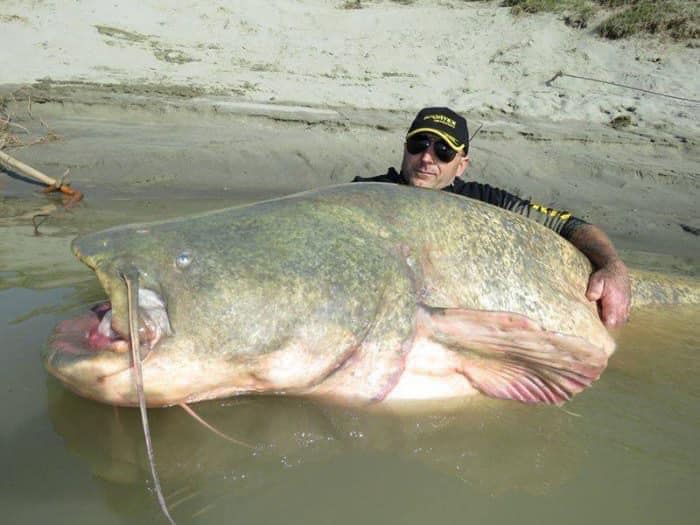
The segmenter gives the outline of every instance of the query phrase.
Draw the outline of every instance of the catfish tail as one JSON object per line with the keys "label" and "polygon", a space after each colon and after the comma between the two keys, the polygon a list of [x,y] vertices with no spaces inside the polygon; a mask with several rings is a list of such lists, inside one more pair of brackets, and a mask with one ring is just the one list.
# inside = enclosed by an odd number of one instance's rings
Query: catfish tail
{"label": "catfish tail", "polygon": [[700,304],[700,279],[691,277],[670,275],[634,269],[630,269],[630,276],[632,283],[632,308],[656,304]]}

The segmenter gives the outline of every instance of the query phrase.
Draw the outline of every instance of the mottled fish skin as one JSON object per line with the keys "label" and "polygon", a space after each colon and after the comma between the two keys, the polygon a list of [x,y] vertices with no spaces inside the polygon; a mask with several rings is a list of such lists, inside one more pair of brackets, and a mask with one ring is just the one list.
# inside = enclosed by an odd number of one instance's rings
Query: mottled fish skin
{"label": "mottled fish skin", "polygon": [[[157,343],[144,364],[144,382],[149,405],[154,406],[255,392],[317,395],[345,400],[380,401],[398,383],[414,341],[418,306],[518,313],[546,330],[581,338],[609,356],[615,345],[584,294],[591,267],[587,259],[562,238],[537,223],[487,204],[446,193],[378,183],[356,183],[318,189],[278,199],[167,221],[119,227],[78,238],[73,244],[73,253],[94,270],[110,298],[113,310],[112,325],[119,333],[127,332],[126,293],[118,271],[128,265],[139,270],[141,285],[163,298],[173,333]],[[88,397],[116,405],[133,405],[135,398],[127,355],[101,352],[90,355],[70,355],[56,350],[58,335],[45,353],[46,367],[70,388]]]}

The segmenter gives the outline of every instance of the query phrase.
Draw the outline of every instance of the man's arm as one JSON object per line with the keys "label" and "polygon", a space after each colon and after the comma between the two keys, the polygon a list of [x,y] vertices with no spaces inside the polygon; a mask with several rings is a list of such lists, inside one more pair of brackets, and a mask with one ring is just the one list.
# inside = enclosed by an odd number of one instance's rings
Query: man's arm
{"label": "man's arm", "polygon": [[589,279],[586,296],[589,300],[598,302],[599,315],[606,326],[613,327],[625,323],[629,318],[631,295],[631,287],[627,268],[618,255],[609,237],[600,229],[592,224],[584,223],[575,228],[567,239],[590,259],[595,268]]}

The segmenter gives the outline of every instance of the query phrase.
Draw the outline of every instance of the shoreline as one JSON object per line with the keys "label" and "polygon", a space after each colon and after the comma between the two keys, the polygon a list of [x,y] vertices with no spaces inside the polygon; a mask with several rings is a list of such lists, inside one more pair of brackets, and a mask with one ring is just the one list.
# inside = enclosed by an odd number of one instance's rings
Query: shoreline
{"label": "shoreline", "polygon": [[[250,103],[218,98],[147,97],[139,94],[114,94],[109,88],[85,90],[72,88],[70,95],[39,94],[32,101],[32,118],[28,114],[25,100],[16,100],[11,109],[36,139],[46,130],[40,122],[48,124],[59,140],[7,150],[11,155],[55,177],[70,168],[72,184],[92,199],[175,199],[186,190],[193,199],[238,199],[236,195],[276,196],[330,184],[349,182],[355,175],[372,176],[400,163],[403,132],[414,115],[407,111],[388,111]],[[618,129],[595,123],[572,123],[503,116],[498,119],[471,120],[471,132],[482,126],[470,146],[471,165],[465,177],[500,187],[549,206],[571,210],[576,215],[602,226],[622,248],[652,251],[700,259],[700,243],[692,230],[700,227],[696,203],[699,192],[700,149],[696,138],[654,130]],[[6,196],[28,195],[37,188],[9,178],[3,185]]]}
{"label": "shoreline", "polygon": [[[630,127],[698,132],[699,105],[570,76],[584,77],[700,101],[700,51],[679,43],[647,36],[611,41],[596,36],[591,29],[568,28],[559,14],[545,13],[516,16],[499,2],[459,2],[424,0],[412,2],[366,1],[360,9],[345,9],[343,3],[322,0],[274,1],[261,11],[256,0],[242,0],[235,10],[220,1],[192,0],[186,10],[164,0],[125,0],[115,5],[69,5],[53,0],[38,5],[22,0],[7,0],[0,10],[0,29],[17,51],[6,58],[2,84],[32,86],[44,84],[102,86],[114,93],[188,97],[211,96],[259,104],[279,103],[291,105],[413,112],[426,105],[447,105],[476,118],[498,115],[559,121],[582,121],[601,124],[628,119]],[[138,13],[138,17],[124,18],[124,12]]]}

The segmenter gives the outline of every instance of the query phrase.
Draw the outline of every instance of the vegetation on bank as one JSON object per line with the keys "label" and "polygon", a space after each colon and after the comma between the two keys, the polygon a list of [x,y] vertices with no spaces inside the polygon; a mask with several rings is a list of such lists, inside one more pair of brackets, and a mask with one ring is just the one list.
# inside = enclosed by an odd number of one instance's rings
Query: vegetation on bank
{"label": "vegetation on bank", "polygon": [[[695,47],[700,39],[700,0],[501,0],[500,5],[511,7],[514,14],[525,13],[552,12],[561,14],[568,25],[583,29],[595,22],[593,30],[602,37],[613,39],[625,38],[637,34],[648,34],[671,37],[675,40],[687,42]],[[347,0],[343,6],[347,9],[361,9],[368,0]],[[416,0],[392,0],[397,3],[411,4]],[[493,0],[463,0],[469,2],[481,2]]]}
{"label": "vegetation on bank", "polygon": [[558,12],[563,14],[566,22],[571,25],[583,28],[587,27],[592,20],[600,15],[603,19],[593,30],[603,37],[613,39],[623,38],[640,33],[669,36],[675,40],[688,41],[700,39],[700,2],[696,0],[504,0],[502,5],[512,7],[514,13]]}

